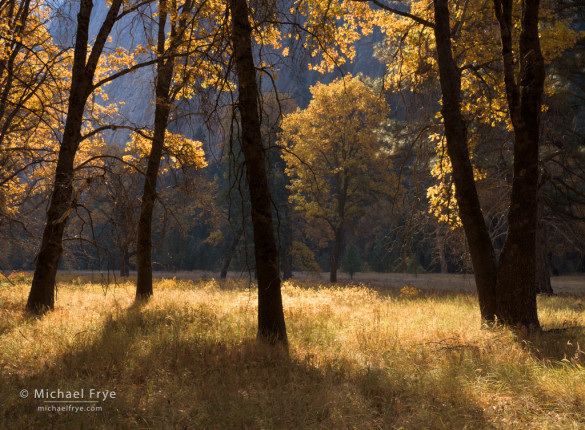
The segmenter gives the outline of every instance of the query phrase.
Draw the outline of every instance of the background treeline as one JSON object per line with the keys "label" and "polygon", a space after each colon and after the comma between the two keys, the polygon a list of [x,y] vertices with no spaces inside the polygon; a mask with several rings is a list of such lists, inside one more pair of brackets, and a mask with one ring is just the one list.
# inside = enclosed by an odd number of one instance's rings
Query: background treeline
{"label": "background treeline", "polygon": [[[429,79],[399,89],[381,88],[383,78],[360,76],[361,80],[388,101],[390,115],[376,134],[390,152],[391,162],[386,165],[390,192],[376,194],[375,201],[365,201],[358,216],[353,219],[343,237],[341,269],[348,272],[350,266],[359,271],[423,273],[455,273],[472,271],[462,228],[451,225],[430,209],[428,190],[437,185],[437,175],[432,173],[437,158],[436,139],[440,139],[436,115],[440,108],[439,84]],[[206,145],[208,165],[195,173],[172,169],[160,176],[160,201],[155,207],[153,234],[153,269],[165,271],[184,270],[226,271],[253,271],[254,259],[248,196],[242,173],[243,159],[237,142],[228,143],[228,118],[222,118],[221,133],[214,133],[198,120],[193,124],[183,120],[169,126],[178,131],[191,130],[191,134]],[[542,134],[543,171],[547,174],[541,190],[542,208],[541,218],[543,254],[549,273],[559,274],[585,271],[585,231],[583,202],[584,180],[582,157],[585,132],[584,41],[580,39],[547,66],[555,89],[547,95]],[[60,268],[67,270],[116,270],[124,274],[135,268],[136,234],[143,176],[112,159],[106,169],[93,176],[91,185],[81,194],[85,207],[77,210],[67,230],[68,238]],[[267,163],[283,269],[299,271],[329,271],[333,242],[323,232],[289,201],[290,194],[283,151],[273,150]],[[480,184],[481,199],[487,203],[491,233],[501,249],[506,229],[506,201],[510,185],[509,132],[502,127],[487,127],[479,123],[482,137],[475,160],[486,176]],[[24,199],[17,219],[2,219],[4,243],[0,256],[2,270],[33,270],[35,262],[47,195],[39,192]],[[292,113],[298,105],[307,106],[312,95],[275,94],[269,90],[265,95],[266,146],[281,142],[280,113]],[[376,58],[387,62],[396,48],[388,39],[376,44]],[[117,135],[108,135],[109,145],[122,158],[125,150]],[[336,76],[316,76],[330,83]],[[147,109],[148,97],[141,99]],[[363,66],[372,67],[371,58]],[[456,217],[452,206],[449,216]]]}

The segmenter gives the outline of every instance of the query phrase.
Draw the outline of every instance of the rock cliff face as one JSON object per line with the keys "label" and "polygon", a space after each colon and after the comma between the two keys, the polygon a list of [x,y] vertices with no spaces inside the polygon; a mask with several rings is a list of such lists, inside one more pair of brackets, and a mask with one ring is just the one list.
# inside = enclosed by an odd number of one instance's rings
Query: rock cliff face
{"label": "rock cliff face", "polygon": [[[105,89],[111,102],[124,102],[120,109],[122,118],[119,123],[141,127],[151,127],[154,114],[154,68],[150,66],[124,76],[107,85]],[[310,86],[318,82],[329,82],[341,75],[339,71],[324,75],[307,69],[307,56],[300,51],[285,59],[277,72],[279,77],[276,83],[277,91],[292,94],[298,106],[305,107],[310,99]],[[108,45],[109,50],[119,46],[130,49],[139,44],[144,45],[148,35],[153,34],[151,21],[129,16],[115,25],[112,34],[112,40]],[[379,77],[384,73],[384,67],[373,55],[375,44],[383,39],[381,34],[375,34],[356,42],[356,58],[353,63],[342,66],[343,73],[362,73],[370,77]],[[52,32],[61,46],[73,46],[78,2],[63,2],[61,18],[54,21]],[[90,38],[94,38],[99,30],[99,26],[106,16],[108,9],[105,0],[95,0],[91,20],[92,24]],[[173,131],[192,136],[198,126],[193,118],[190,125],[183,121],[173,127]],[[128,132],[118,131],[107,134],[107,142],[124,145],[128,136]],[[263,79],[262,86],[265,91],[272,90],[272,83],[267,79]]]}

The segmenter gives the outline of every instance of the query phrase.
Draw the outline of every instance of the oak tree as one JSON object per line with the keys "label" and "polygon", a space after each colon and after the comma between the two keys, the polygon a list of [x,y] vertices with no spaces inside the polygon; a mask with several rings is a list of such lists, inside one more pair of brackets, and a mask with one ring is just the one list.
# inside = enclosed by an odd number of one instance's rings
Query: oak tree
{"label": "oak tree", "polygon": [[291,200],[297,209],[303,212],[307,218],[325,221],[329,229],[329,237],[333,243],[330,261],[330,281],[336,283],[344,233],[354,220],[363,210],[365,205],[375,199],[376,194],[391,187],[387,156],[377,130],[389,112],[387,102],[357,77],[347,76],[336,80],[328,85],[318,84],[311,88],[313,99],[307,108],[286,116],[283,122],[281,138],[286,145],[285,159],[287,163],[287,173],[290,177]]}

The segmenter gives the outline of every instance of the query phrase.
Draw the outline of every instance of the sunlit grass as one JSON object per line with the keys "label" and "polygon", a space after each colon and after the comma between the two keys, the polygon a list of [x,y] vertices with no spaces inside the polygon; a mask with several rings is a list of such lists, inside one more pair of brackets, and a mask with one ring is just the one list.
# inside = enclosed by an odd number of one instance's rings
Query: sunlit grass
{"label": "sunlit grass", "polygon": [[[501,328],[481,330],[475,296],[468,294],[423,292],[411,287],[384,293],[360,286],[338,288],[309,282],[284,284],[283,295],[290,348],[288,353],[255,342],[256,292],[243,282],[162,280],[155,285],[155,296],[146,306],[133,306],[134,288],[131,283],[115,285],[92,284],[79,277],[60,278],[56,310],[39,319],[23,313],[30,280],[24,277],[0,282],[0,428],[304,428],[507,429],[577,429],[585,427],[585,334],[585,299],[572,297],[539,298],[540,317],[546,331],[531,343],[516,340],[510,332]],[[32,393],[35,388],[69,391],[92,388],[115,391],[118,398],[105,401],[101,412],[38,412],[42,400],[19,397],[23,388]]]}

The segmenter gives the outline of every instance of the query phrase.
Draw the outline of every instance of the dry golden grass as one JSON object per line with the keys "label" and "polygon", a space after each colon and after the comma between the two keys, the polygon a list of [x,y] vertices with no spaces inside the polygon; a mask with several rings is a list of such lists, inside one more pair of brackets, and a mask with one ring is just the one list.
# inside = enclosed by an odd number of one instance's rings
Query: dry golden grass
{"label": "dry golden grass", "polygon": [[[383,293],[361,286],[337,288],[309,283],[285,283],[283,293],[290,348],[288,353],[255,342],[256,293],[241,282],[222,283],[163,280],[155,285],[155,298],[143,306],[133,305],[134,287],[130,283],[114,286],[88,283],[82,278],[61,279],[56,310],[38,319],[22,313],[30,281],[25,277],[0,284],[0,428],[142,428],[161,429],[172,428],[395,429],[576,429],[585,428],[585,364],[584,298],[573,297],[540,298],[540,317],[546,331],[531,343],[518,341],[505,329],[481,330],[475,295],[462,293],[424,292],[411,287]],[[115,391],[118,397],[101,403],[102,412],[37,412],[43,400],[19,397],[20,390],[44,389],[69,391],[92,388]]]}

